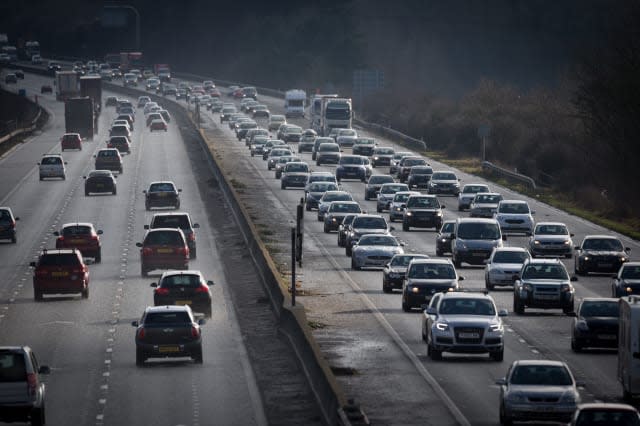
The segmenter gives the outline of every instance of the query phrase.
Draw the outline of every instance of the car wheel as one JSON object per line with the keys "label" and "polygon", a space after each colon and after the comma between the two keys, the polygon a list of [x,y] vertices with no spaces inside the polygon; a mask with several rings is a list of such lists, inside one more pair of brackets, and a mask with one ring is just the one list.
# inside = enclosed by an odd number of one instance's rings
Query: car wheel
{"label": "car wheel", "polygon": [[452,261],[456,269],[457,268],[461,268],[462,265],[460,260],[458,259],[454,256],[452,256]]}
{"label": "car wheel", "polygon": [[355,270],[359,270],[362,269],[358,266],[352,256],[351,265],[351,269]]}
{"label": "car wheel", "polygon": [[571,348],[574,352],[578,353],[582,351],[582,345],[577,341],[573,339],[571,341]]}
{"label": "car wheel", "polygon": [[34,289],[34,300],[37,301],[42,301],[43,299],[43,295],[42,291]]}
{"label": "car wheel", "polygon": [[523,304],[517,299],[514,296],[513,306],[513,310],[516,314],[521,315],[525,313],[525,309]]}
{"label": "car wheel", "polygon": [[122,174],[123,174],[123,168],[122,166],[119,170],[119,173]]}
{"label": "car wheel", "polygon": [[307,203],[305,203],[305,210],[307,211],[311,211],[311,208],[309,204]]}
{"label": "car wheel", "polygon": [[117,194],[117,190],[115,188],[112,192],[112,195],[116,195]]}
{"label": "car wheel", "polygon": [[434,361],[438,361],[442,360],[442,351],[435,349],[432,346],[430,349],[430,358]]}
{"label": "car wheel", "polygon": [[494,361],[498,362],[502,362],[504,358],[504,349],[501,350],[496,352],[490,352],[490,358]]}
{"label": "car wheel", "polygon": [[407,303],[403,302],[402,303],[402,310],[405,312],[410,312],[411,310],[410,306]]}
{"label": "car wheel", "polygon": [[39,180],[42,181],[44,179],[43,176],[39,176]]}
{"label": "car wheel", "polygon": [[485,279],[485,286],[487,290],[492,290],[494,289],[494,285],[487,279]]}
{"label": "car wheel", "polygon": [[150,205],[147,203],[145,203],[145,210],[149,211],[150,209]]}
{"label": "car wheel", "polygon": [[87,286],[82,290],[81,295],[83,299],[88,299],[89,295],[89,287]]}
{"label": "car wheel", "polygon": [[569,315],[567,314],[572,314],[570,313],[574,312],[574,303],[572,302],[571,304],[563,308],[563,313]]}
{"label": "car wheel", "polygon": [[376,209],[377,213],[381,213],[382,211],[382,209],[378,206],[376,206]]}
{"label": "car wheel", "polygon": [[16,244],[17,243],[17,239],[15,235],[14,234],[11,238],[11,242],[12,244]]}
{"label": "car wheel", "polygon": [[367,192],[365,192],[364,199],[366,201],[368,201],[370,199]]}
{"label": "car wheel", "polygon": [[565,257],[566,259],[570,259],[574,256],[571,254],[566,254]]}
{"label": "car wheel", "polygon": [[442,250],[441,250],[437,248],[436,249],[436,256],[443,256],[443,254]]}
{"label": "car wheel", "polygon": [[95,261],[95,263],[101,263],[101,250],[98,250],[94,259]]}
{"label": "car wheel", "polygon": [[403,221],[402,228],[403,231],[410,231],[410,227],[407,223]]}
{"label": "car wheel", "polygon": [[510,426],[514,423],[513,422],[510,418],[507,418],[504,412],[504,408],[502,404],[500,406],[499,414],[500,424],[504,426]]}
{"label": "car wheel", "polygon": [[286,184],[283,182],[281,182],[281,188],[282,190],[286,189]]}
{"label": "car wheel", "polygon": [[46,421],[45,417],[45,413],[44,400],[43,403],[42,407],[32,409],[31,413],[30,414],[30,425],[33,426],[41,426],[45,425]]}
{"label": "car wheel", "polygon": [[352,249],[351,247],[347,245],[347,247],[345,249],[345,254],[349,257],[353,256],[352,255]]}
{"label": "car wheel", "polygon": [[203,362],[202,348],[200,345],[192,355],[193,359],[196,364],[202,364]]}
{"label": "car wheel", "polygon": [[140,348],[136,348],[136,366],[143,366],[146,359],[146,357],[142,349]]}
{"label": "car wheel", "polygon": [[325,224],[323,228],[324,233],[329,233],[330,231],[330,230],[326,224]]}
{"label": "car wheel", "polygon": [[382,288],[382,289],[384,293],[392,293],[392,288],[386,284],[384,282]]}
{"label": "car wheel", "polygon": [[141,269],[141,274],[143,277],[147,277],[148,275],[148,271],[142,264]]}

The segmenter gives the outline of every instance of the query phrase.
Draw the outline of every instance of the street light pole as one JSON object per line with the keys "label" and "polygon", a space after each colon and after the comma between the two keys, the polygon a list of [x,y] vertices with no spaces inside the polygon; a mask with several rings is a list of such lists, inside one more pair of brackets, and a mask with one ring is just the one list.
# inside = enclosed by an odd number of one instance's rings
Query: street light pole
{"label": "street light pole", "polygon": [[136,22],[135,27],[135,38],[136,50],[140,50],[141,46],[141,36],[140,19],[140,15],[138,10],[134,6],[130,5],[122,4],[108,3],[103,6],[106,9],[125,9],[130,10],[134,13]]}

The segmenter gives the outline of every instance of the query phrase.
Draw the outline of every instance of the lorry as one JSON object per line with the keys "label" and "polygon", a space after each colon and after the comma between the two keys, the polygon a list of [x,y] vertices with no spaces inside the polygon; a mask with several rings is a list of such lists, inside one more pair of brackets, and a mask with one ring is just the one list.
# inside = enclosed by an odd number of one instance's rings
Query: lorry
{"label": "lorry", "polygon": [[154,64],[154,73],[157,75],[161,82],[170,82],[171,80],[171,75],[170,68],[168,64]]}
{"label": "lorry", "polygon": [[619,320],[618,343],[618,363],[617,374],[623,390],[623,396],[628,402],[634,396],[640,395],[640,295],[632,295],[619,299]]}
{"label": "lorry", "polygon": [[284,105],[285,109],[285,115],[287,118],[292,117],[305,117],[305,112],[306,102],[307,96],[305,91],[298,89],[292,89],[285,92],[285,101]]}
{"label": "lorry", "polygon": [[78,74],[74,71],[56,71],[54,84],[56,88],[56,100],[61,101],[65,101],[69,98],[76,97],[79,95],[79,81]]}
{"label": "lorry", "polygon": [[96,129],[94,125],[96,121],[96,117],[94,111],[94,102],[92,98],[88,97],[74,97],[66,99],[65,104],[65,129],[66,133],[79,133],[82,138],[92,140]]}
{"label": "lorry", "polygon": [[142,68],[143,64],[143,52],[120,52],[120,62],[119,66],[122,73],[126,72],[132,69],[137,69]]}
{"label": "lorry", "polygon": [[328,136],[333,128],[352,128],[352,101],[348,98],[323,98],[322,103],[320,134],[323,136]]}
{"label": "lorry", "polygon": [[100,113],[102,105],[102,79],[98,76],[90,75],[92,76],[80,76],[80,97],[89,97],[93,100],[94,106],[94,111],[97,117]]}
{"label": "lorry", "polygon": [[321,131],[321,127],[322,105],[323,99],[332,98],[338,98],[338,94],[317,94],[313,96],[311,101],[310,108],[311,128],[320,134]]}

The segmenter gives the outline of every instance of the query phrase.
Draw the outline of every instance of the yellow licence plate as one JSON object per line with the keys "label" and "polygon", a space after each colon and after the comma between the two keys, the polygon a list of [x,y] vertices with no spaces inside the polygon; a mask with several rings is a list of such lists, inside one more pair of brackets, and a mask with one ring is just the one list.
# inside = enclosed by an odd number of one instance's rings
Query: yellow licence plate
{"label": "yellow licence plate", "polygon": [[68,276],[68,272],[64,271],[53,271],[52,273],[51,271],[51,276],[54,277],[61,277]]}
{"label": "yellow licence plate", "polygon": [[191,305],[192,303],[192,301],[190,300],[176,300],[175,303],[175,305]]}
{"label": "yellow licence plate", "polygon": [[160,353],[172,353],[179,352],[180,350],[178,346],[160,346],[158,350],[159,350]]}
{"label": "yellow licence plate", "polygon": [[165,197],[169,195],[166,193],[159,193],[158,192],[157,197]]}
{"label": "yellow licence plate", "polygon": [[173,253],[173,249],[161,248],[156,250],[158,251],[156,252],[161,253]]}
{"label": "yellow licence plate", "polygon": [[75,240],[71,240],[71,243],[75,244],[79,244],[84,243],[84,240],[82,239],[73,239]]}

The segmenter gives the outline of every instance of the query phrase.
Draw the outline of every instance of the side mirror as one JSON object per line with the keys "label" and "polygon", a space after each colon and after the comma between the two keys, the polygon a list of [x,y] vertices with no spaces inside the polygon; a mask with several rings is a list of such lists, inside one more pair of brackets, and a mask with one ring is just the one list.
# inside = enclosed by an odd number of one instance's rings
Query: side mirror
{"label": "side mirror", "polygon": [[191,226],[195,229],[200,228],[200,225],[197,223],[195,223]]}
{"label": "side mirror", "polygon": [[406,209],[406,204],[401,204],[400,207],[402,209]]}
{"label": "side mirror", "polygon": [[571,282],[575,282],[578,281],[578,277],[574,275],[572,276],[571,276],[570,280]]}
{"label": "side mirror", "polygon": [[403,247],[405,246],[405,243],[404,242],[400,242],[400,246]]}
{"label": "side mirror", "polygon": [[38,163],[35,164],[40,165],[39,161]]}
{"label": "side mirror", "polygon": [[579,387],[585,387],[585,382],[582,380],[576,380],[576,386]]}
{"label": "side mirror", "polygon": [[215,285],[214,281],[212,280],[208,280],[207,283],[208,286],[212,286]]}
{"label": "side mirror", "polygon": [[531,215],[535,215],[537,213],[535,211],[531,211]]}
{"label": "side mirror", "polygon": [[570,237],[574,237],[575,236],[574,233],[570,233]]}
{"label": "side mirror", "polygon": [[87,177],[85,176],[83,176],[83,179],[87,179]]}
{"label": "side mirror", "polygon": [[142,243],[138,242],[136,244],[137,247],[142,247],[143,246]]}
{"label": "side mirror", "polygon": [[93,158],[97,158],[97,156],[95,155],[93,155]]}
{"label": "side mirror", "polygon": [[50,367],[46,366],[47,365],[43,365],[39,367],[38,372],[40,374],[45,374],[43,375],[50,374]]}
{"label": "side mirror", "polygon": [[200,319],[197,321],[198,325],[202,325],[206,324],[206,320],[204,319]]}
{"label": "side mirror", "polygon": [[182,192],[182,189],[178,189],[178,192]]}
{"label": "side mirror", "polygon": [[390,267],[390,263],[386,263],[384,266],[385,268],[389,268]]}
{"label": "side mirror", "polygon": [[446,207],[446,205],[441,205],[440,207],[441,209],[445,209]]}
{"label": "side mirror", "polygon": [[458,279],[458,281],[462,281],[466,279],[465,278],[464,276],[459,276]]}
{"label": "side mirror", "polygon": [[498,316],[500,317],[504,317],[508,316],[508,311],[505,309],[501,309],[500,311],[499,309]]}
{"label": "side mirror", "polygon": [[103,233],[103,231],[102,230],[98,230],[96,233],[98,234],[96,235],[102,235]]}
{"label": "side mirror", "polygon": [[137,327],[139,326],[139,322],[137,321],[132,321],[131,324],[133,327]]}
{"label": "side mirror", "polygon": [[395,229],[395,227],[393,226],[389,226],[389,230],[392,231],[396,230]]}
{"label": "side mirror", "polygon": [[437,315],[437,311],[435,307],[427,307],[426,312],[427,314],[432,315]]}
{"label": "side mirror", "polygon": [[21,219],[18,217],[14,217],[15,222],[16,221],[19,221]]}
{"label": "side mirror", "polygon": [[149,225],[144,225],[144,229],[147,230],[149,229]]}
{"label": "side mirror", "polygon": [[574,249],[575,250],[577,251],[581,249],[581,247],[579,246],[575,246]]}
{"label": "side mirror", "polygon": [[631,250],[631,248],[630,247],[626,247],[625,250],[625,252],[630,252]]}
{"label": "side mirror", "polygon": [[451,233],[449,236],[449,237],[451,240],[456,239],[456,237],[455,233]]}
{"label": "side mirror", "polygon": [[60,236],[60,232],[58,231],[56,231],[52,233],[54,234],[52,235],[56,236]]}
{"label": "side mirror", "polygon": [[505,378],[500,378],[502,379],[497,379],[495,382],[495,384],[504,386],[504,385],[508,384],[507,383]]}
{"label": "side mirror", "polygon": [[519,274],[514,274],[512,277],[513,280],[515,281],[520,280],[520,278]]}
{"label": "side mirror", "polygon": [[36,267],[36,262],[30,262],[29,265],[31,267]]}
{"label": "side mirror", "polygon": [[156,288],[158,287],[157,283],[154,282],[150,284],[150,287]]}
{"label": "side mirror", "polygon": [[141,191],[145,194],[148,192],[145,190]]}

